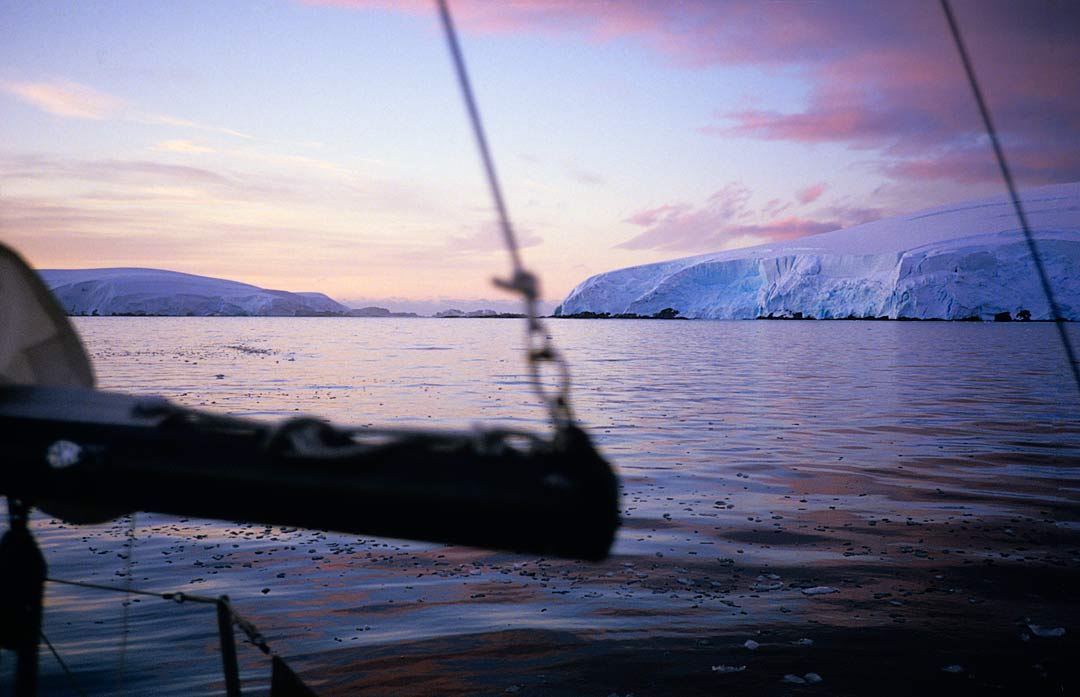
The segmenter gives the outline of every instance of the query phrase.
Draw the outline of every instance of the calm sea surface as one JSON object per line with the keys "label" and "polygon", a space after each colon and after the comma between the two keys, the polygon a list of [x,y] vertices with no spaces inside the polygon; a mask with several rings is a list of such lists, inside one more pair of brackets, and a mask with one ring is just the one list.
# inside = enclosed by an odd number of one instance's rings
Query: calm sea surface
{"label": "calm sea surface", "polygon": [[[1052,325],[870,322],[692,322],[560,320],[548,327],[573,367],[573,407],[622,478],[624,522],[611,560],[595,565],[409,542],[141,514],[105,525],[74,527],[41,516],[34,524],[53,577],[205,595],[226,593],[302,676],[328,695],[356,689],[364,660],[389,646],[466,636],[550,636],[552,631],[592,641],[676,638],[768,642],[771,631],[802,636],[896,626],[936,631],[939,625],[1016,638],[1027,622],[1079,633],[1076,592],[1004,592],[1013,576],[1075,582],[1080,568],[1080,404]],[[521,320],[257,318],[77,318],[103,389],[163,396],[185,405],[262,419],[314,414],[348,425],[466,427],[476,422],[542,430],[546,420],[526,380]],[[201,694],[221,689],[213,608],[141,598],[124,606],[124,596],[49,584],[44,630],[90,694]],[[544,684],[527,666],[515,675],[489,660],[489,672],[470,667],[473,692],[513,692]],[[270,663],[250,646],[241,645],[245,688],[265,690]],[[47,694],[75,694],[50,655],[42,653]],[[701,680],[726,680],[710,666],[732,661],[703,655]],[[604,695],[635,687],[597,682],[582,693]],[[443,665],[429,692],[453,693]],[[0,664],[0,685],[10,680],[12,661]]]}

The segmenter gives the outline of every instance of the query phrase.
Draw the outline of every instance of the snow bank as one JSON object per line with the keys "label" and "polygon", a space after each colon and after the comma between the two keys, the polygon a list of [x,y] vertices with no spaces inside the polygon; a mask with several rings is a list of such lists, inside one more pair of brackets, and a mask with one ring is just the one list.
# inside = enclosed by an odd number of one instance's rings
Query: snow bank
{"label": "snow bank", "polygon": [[233,281],[155,269],[135,268],[106,268],[100,269],[65,270],[46,269],[38,272],[69,315],[96,315],[243,316],[295,316],[346,313],[349,309],[320,293],[293,293],[277,290],[271,290]]}
{"label": "snow bank", "polygon": [[[975,316],[988,319],[1001,312],[1029,311],[1033,319],[1047,319],[1051,314],[1020,227],[1007,195],[938,208],[798,239],[607,272],[588,278],[574,289],[555,312],[564,315],[585,312],[650,315],[670,306],[689,318],[734,319],[791,315],[797,312],[819,318],[867,317],[960,319]],[[1080,182],[1029,190],[1022,196],[1042,259],[1064,317],[1080,321]]]}

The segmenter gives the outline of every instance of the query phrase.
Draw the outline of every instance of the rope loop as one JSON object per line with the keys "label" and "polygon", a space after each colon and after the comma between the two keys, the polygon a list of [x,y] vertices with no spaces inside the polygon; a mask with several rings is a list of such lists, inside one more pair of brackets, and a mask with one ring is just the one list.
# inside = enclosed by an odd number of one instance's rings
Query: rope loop
{"label": "rope loop", "polygon": [[[571,380],[569,366],[562,354],[556,350],[549,336],[545,333],[542,325],[537,320],[535,328],[530,328],[529,335],[528,365],[530,372],[530,377],[536,393],[548,409],[557,432],[562,432],[573,423],[573,415],[569,405],[569,396]],[[551,363],[558,371],[558,383],[552,390],[545,387],[541,373],[544,363]],[[539,346],[534,344],[539,341]]]}

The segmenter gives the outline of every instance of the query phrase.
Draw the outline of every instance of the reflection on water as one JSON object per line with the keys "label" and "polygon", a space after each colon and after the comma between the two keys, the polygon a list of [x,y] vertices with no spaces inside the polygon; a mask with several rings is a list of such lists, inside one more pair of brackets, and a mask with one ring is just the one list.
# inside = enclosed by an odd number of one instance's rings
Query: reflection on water
{"label": "reflection on water", "polygon": [[[796,628],[936,627],[944,616],[980,632],[1007,631],[1023,619],[1079,628],[1077,605],[1061,592],[1013,593],[1009,574],[1076,580],[1080,557],[1077,505],[1080,498],[1080,409],[1051,325],[864,322],[655,322],[563,320],[548,327],[574,369],[573,407],[623,477],[624,523],[612,559],[599,566],[441,546],[139,514],[130,569],[135,587],[228,595],[307,679],[329,691],[350,683],[341,667],[366,655],[347,648],[502,630],[541,630],[593,637],[660,638]],[[522,323],[508,320],[190,318],[84,318],[77,320],[104,389],[162,395],[183,404],[270,420],[308,412],[346,424],[459,427],[478,421],[543,430],[544,416],[526,379]],[[213,611],[143,598],[131,602],[125,648],[121,597],[50,585],[45,630],[95,695],[152,690],[164,696],[220,688]],[[54,577],[124,584],[127,521],[75,528],[41,517],[35,525]],[[246,685],[263,685],[269,669],[254,650],[241,650]],[[48,684],[58,695],[68,688],[49,657],[42,658]]]}

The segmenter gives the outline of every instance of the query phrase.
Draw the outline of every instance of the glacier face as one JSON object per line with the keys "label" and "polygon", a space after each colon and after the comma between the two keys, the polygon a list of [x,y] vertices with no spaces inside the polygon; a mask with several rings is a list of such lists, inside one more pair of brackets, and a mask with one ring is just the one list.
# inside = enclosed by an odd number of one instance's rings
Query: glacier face
{"label": "glacier face", "polygon": [[238,282],[156,269],[134,268],[105,268],[97,269],[63,270],[48,269],[37,271],[66,312],[71,315],[88,315],[247,316],[295,316],[346,313],[348,308],[320,293],[294,293],[277,290],[269,290]]}
{"label": "glacier face", "polygon": [[[996,313],[1029,311],[1033,319],[1049,319],[1051,312],[1010,200],[1003,196],[937,208],[798,239],[612,271],[593,276],[574,288],[555,312],[564,315],[582,312],[651,315],[669,306],[690,318],[735,319],[801,314],[819,318],[876,317],[933,319],[992,318]],[[1080,182],[1028,190],[1022,197],[1042,261],[1064,318],[1080,321]]]}

